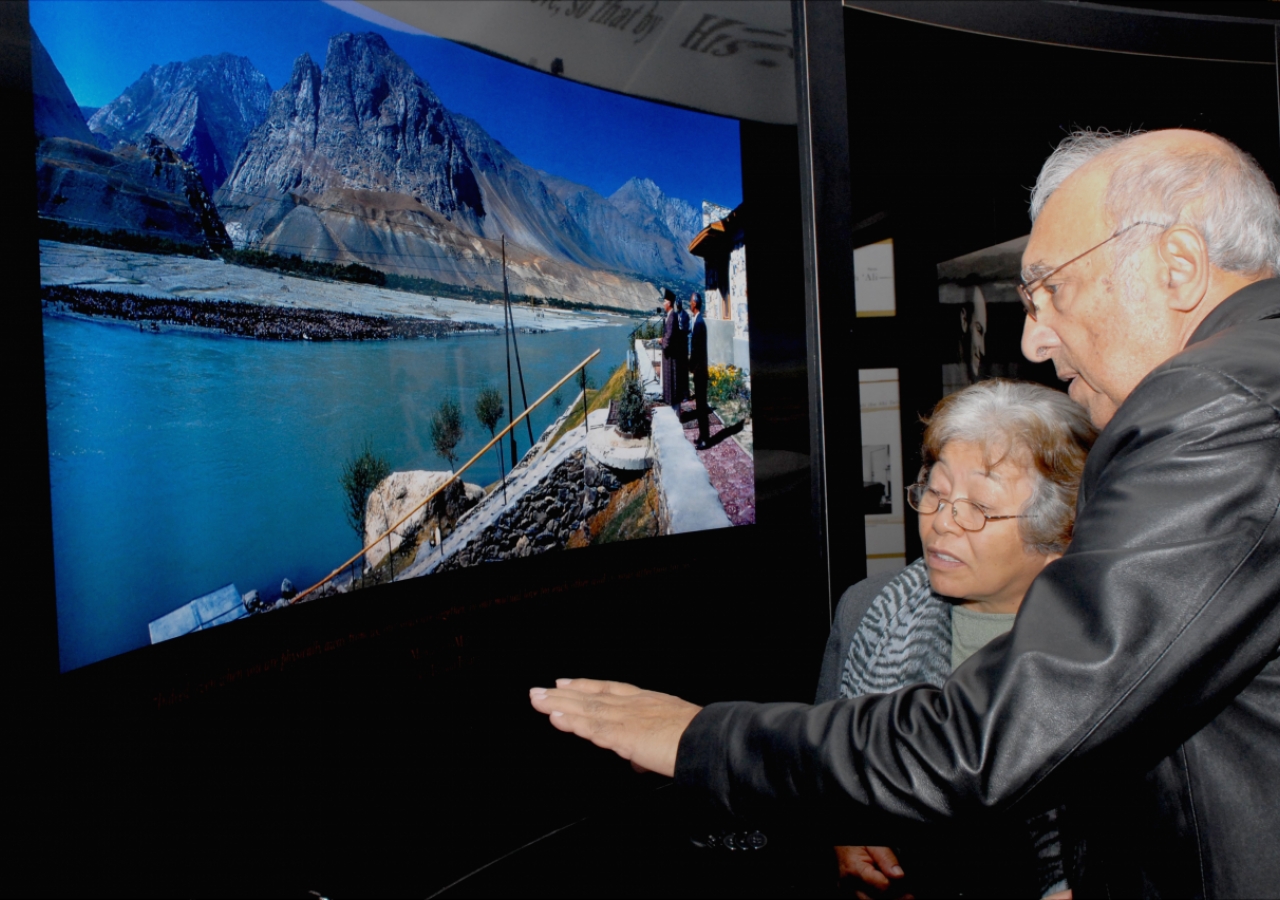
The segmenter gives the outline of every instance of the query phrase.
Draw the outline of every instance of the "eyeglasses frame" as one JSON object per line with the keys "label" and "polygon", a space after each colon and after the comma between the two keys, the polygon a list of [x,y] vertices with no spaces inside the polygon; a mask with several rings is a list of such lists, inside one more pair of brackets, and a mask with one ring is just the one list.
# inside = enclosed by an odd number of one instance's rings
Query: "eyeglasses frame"
{"label": "eyeglasses frame", "polygon": [[1118,230],[1105,240],[1030,282],[1021,282],[1015,286],[1019,297],[1023,305],[1026,315],[1033,321],[1038,321],[1037,311],[1034,302],[1034,294],[1042,286],[1044,282],[1063,269],[1117,238],[1133,228],[1142,225],[1147,225],[1164,228],[1169,227],[1161,223],[1146,221],[1138,221]]}
{"label": "eyeglasses frame", "polygon": [[[987,521],[1028,518],[1026,515],[989,515],[983,512],[976,502],[966,497],[956,498],[952,500],[944,500],[939,493],[926,484],[917,482],[906,488],[907,501],[911,508],[923,515],[932,515],[941,513],[943,507],[950,505],[952,518],[956,526],[967,532],[974,533],[982,531]],[[974,507],[983,518],[983,524],[977,528],[968,528],[957,519],[955,504],[960,501],[966,502]],[[912,500],[912,488],[924,488],[922,493],[931,492],[938,496],[939,504],[937,509],[932,512],[923,512]]]}

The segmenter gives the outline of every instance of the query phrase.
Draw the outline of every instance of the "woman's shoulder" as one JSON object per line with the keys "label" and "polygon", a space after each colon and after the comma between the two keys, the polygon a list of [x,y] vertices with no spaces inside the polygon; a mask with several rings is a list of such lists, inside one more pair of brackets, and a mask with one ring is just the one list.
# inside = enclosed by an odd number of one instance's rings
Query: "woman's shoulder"
{"label": "woman's shoulder", "polygon": [[903,595],[914,593],[923,583],[927,583],[928,576],[923,559],[919,559],[898,571],[871,575],[846,589],[840,599],[834,616],[833,627],[847,628],[856,626],[865,615],[874,600],[887,588],[897,588]]}
{"label": "woman's shoulder", "polygon": [[815,700],[818,704],[837,698],[839,694],[843,667],[854,639],[873,607],[877,608],[875,619],[893,618],[887,606],[899,607],[918,592],[922,584],[927,585],[927,573],[921,559],[901,570],[874,574],[845,589],[836,609],[824,654]]}

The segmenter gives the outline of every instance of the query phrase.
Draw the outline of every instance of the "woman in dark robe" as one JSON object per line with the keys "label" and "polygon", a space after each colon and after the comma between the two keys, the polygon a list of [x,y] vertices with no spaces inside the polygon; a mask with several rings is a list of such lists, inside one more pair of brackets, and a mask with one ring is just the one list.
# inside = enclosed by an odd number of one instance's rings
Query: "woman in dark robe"
{"label": "woman in dark robe", "polygon": [[690,396],[688,388],[689,378],[689,365],[688,356],[690,328],[690,315],[685,311],[682,300],[676,299],[675,306],[679,336],[675,342],[677,346],[676,363],[676,382],[675,406],[679,409],[681,403]]}
{"label": "woman in dark robe", "polygon": [[679,325],[678,313],[675,308],[675,294],[668,288],[664,293],[664,307],[665,318],[661,344],[663,352],[662,373],[662,402],[678,410],[685,391],[681,389],[679,378],[681,367],[679,362],[685,347],[686,338]]}

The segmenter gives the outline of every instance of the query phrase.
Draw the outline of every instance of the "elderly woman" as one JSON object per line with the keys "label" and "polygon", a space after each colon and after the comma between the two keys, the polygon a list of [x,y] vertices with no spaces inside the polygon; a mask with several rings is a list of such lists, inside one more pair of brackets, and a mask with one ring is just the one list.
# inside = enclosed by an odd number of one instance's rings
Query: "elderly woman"
{"label": "elderly woman", "polygon": [[[1034,384],[995,379],[977,383],[941,400],[926,426],[919,483],[908,488],[908,502],[917,510],[924,557],[895,574],[871,577],[847,589],[839,604],[824,658],[816,702],[894,691],[911,683],[941,684],[984,644],[1010,630],[1028,587],[1041,570],[1061,556],[1070,542],[1079,480],[1096,433],[1084,411],[1059,392]],[[979,835],[951,831],[931,836],[928,848],[837,847],[841,875],[858,886],[860,896],[909,890],[916,895],[1043,896],[1064,888],[1052,811],[1030,822],[1012,822],[997,835],[986,829]]]}

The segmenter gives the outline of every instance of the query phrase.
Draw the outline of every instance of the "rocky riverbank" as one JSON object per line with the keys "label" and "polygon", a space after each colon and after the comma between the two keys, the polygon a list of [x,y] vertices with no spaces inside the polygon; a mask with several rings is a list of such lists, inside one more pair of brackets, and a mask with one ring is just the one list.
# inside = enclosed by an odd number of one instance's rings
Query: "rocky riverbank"
{"label": "rocky riverbank", "polygon": [[144,327],[172,326],[204,329],[224,334],[264,340],[352,341],[442,337],[463,332],[493,333],[498,329],[479,323],[409,317],[379,317],[325,310],[291,307],[277,307],[231,301],[203,301],[178,297],[158,298],[123,292],[99,290],[65,285],[47,285],[41,291],[42,307],[49,311],[135,322]]}

